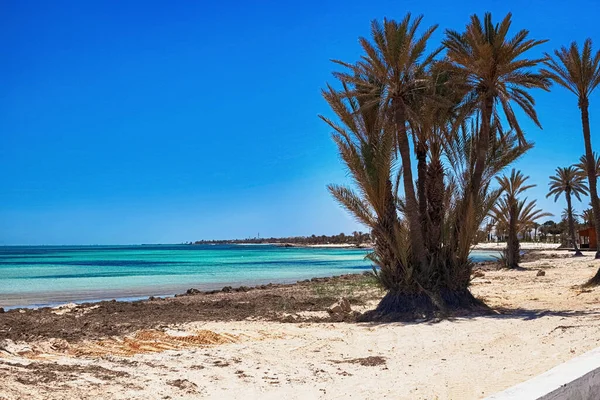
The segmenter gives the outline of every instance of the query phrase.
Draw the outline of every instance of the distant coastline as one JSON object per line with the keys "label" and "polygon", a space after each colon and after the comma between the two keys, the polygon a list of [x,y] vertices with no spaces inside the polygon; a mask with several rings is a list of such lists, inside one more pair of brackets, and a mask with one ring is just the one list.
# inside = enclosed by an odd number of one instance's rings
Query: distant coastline
{"label": "distant coastline", "polygon": [[0,307],[9,308],[16,306],[39,305],[119,298],[126,299],[153,296],[169,296],[194,287],[204,290],[211,290],[234,285],[252,286],[269,283],[292,282],[305,279],[371,270],[371,262],[364,257],[370,251],[348,245],[334,248],[327,246],[322,249],[294,245],[288,248],[281,244],[269,245],[239,244],[232,245],[209,244],[196,246],[178,245],[87,247],[83,246],[38,248],[34,247],[8,248],[0,249],[0,260],[6,270],[11,269],[12,274],[0,280]]}
{"label": "distant coastline", "polygon": [[272,245],[284,247],[329,248],[373,248],[373,242],[370,234],[357,231],[355,231],[350,234],[341,233],[337,235],[319,235],[286,237],[274,238],[276,237],[264,238],[258,237],[243,239],[211,240],[202,240],[184,243],[189,245],[222,244],[243,244],[266,245]]}
{"label": "distant coastline", "polygon": [[282,247],[308,248],[346,248],[369,249],[373,249],[373,243],[349,244],[339,243],[317,244],[310,244],[288,243],[268,243],[266,244]]}

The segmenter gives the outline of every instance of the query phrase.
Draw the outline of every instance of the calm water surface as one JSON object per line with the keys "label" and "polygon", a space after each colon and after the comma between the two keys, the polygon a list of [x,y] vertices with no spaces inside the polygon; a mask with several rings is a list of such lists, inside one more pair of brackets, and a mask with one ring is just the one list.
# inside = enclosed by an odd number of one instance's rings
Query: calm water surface
{"label": "calm water surface", "polygon": [[[360,272],[370,270],[372,264],[364,258],[368,250],[347,248],[288,248],[266,245],[154,245],[150,246],[10,246],[0,247],[0,307],[55,305],[60,303],[89,301],[114,298],[125,300],[149,296],[167,296],[182,292],[192,287],[204,290],[215,289],[228,285],[252,285],[273,282],[292,282],[303,279]],[[476,261],[490,260],[497,252],[473,251],[472,258]]]}

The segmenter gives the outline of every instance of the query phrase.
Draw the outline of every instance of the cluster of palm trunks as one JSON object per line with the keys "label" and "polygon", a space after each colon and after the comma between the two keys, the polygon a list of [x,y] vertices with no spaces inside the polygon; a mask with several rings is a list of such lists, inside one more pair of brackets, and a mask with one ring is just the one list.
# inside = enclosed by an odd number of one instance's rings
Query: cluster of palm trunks
{"label": "cluster of palm trunks", "polygon": [[[531,219],[545,215],[528,204],[520,204],[516,195],[527,188],[523,185],[512,188],[494,184],[494,179],[508,166],[532,147],[525,137],[514,111],[515,106],[521,109],[525,116],[541,127],[531,92],[537,89],[548,90],[555,77],[552,58],[529,58],[530,51],[546,41],[531,39],[525,29],[510,35],[511,14],[498,23],[493,22],[491,14],[472,16],[464,31],[447,30],[440,46],[430,51],[430,38],[438,26],[422,27],[422,17],[413,18],[409,13],[401,20],[372,21],[370,38],[359,38],[363,53],[357,62],[334,61],[344,69],[334,73],[337,83],[326,87],[322,93],[337,118],[320,117],[334,130],[333,138],[354,182],[352,186],[329,185],[330,192],[358,221],[370,228],[376,244],[370,258],[378,267],[374,272],[387,293],[375,310],[362,317],[367,320],[398,319],[429,317],[457,310],[481,309],[486,307],[470,294],[469,286],[473,265],[468,256],[480,225],[503,202],[514,217],[529,211]],[[509,243],[508,255],[511,266],[518,264],[518,241]],[[517,217],[505,220],[511,231],[517,231]],[[522,174],[513,171],[512,179],[523,180]],[[590,186],[591,197],[595,196],[595,178]],[[539,70],[545,64],[549,69]]]}

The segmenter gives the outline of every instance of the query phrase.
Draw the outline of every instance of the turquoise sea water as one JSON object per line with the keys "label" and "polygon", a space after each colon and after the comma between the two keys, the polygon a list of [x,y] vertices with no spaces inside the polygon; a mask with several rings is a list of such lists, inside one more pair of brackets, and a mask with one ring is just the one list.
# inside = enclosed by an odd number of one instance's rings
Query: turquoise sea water
{"label": "turquoise sea water", "polygon": [[[151,296],[165,296],[181,293],[192,287],[204,290],[217,289],[227,285],[235,286],[282,282],[293,282],[298,280],[366,271],[371,269],[371,263],[364,258],[368,250],[348,248],[288,248],[266,245],[153,245],[149,246],[12,246],[0,247],[0,307],[55,305],[60,303],[89,301],[105,299],[130,299]],[[475,261],[490,260],[494,252],[478,252],[471,254]]]}

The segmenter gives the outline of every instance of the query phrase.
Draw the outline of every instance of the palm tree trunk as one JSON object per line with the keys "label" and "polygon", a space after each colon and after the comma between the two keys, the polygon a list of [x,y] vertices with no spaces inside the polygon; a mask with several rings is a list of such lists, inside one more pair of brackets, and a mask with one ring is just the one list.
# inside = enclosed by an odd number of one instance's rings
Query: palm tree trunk
{"label": "palm tree trunk", "polygon": [[428,232],[426,240],[428,251],[432,258],[439,255],[439,251],[442,246],[442,227],[444,215],[445,186],[444,183],[444,169],[438,154],[432,158],[427,172],[427,186],[426,190],[427,196],[427,212]]}
{"label": "palm tree trunk", "polygon": [[[595,161],[591,145],[591,136],[589,124],[589,116],[588,109],[589,103],[587,99],[580,99],[580,105],[582,122],[586,154],[587,174],[588,172],[589,189],[594,217],[596,237],[600,241],[600,204],[597,193],[597,180],[595,168]],[[600,269],[598,269],[596,275],[585,284],[589,286],[595,286],[600,285]],[[600,258],[600,247],[597,243],[595,259]]]}
{"label": "palm tree trunk", "polygon": [[575,253],[575,256],[583,256],[583,255],[577,245],[574,226],[573,211],[572,212],[571,192],[568,187],[565,193],[567,204],[567,210],[568,216],[569,232],[574,249]]}
{"label": "palm tree trunk", "polygon": [[380,280],[385,289],[394,292],[402,291],[407,292],[417,292],[412,278],[413,274],[410,265],[403,265],[397,261],[401,259],[401,255],[397,253],[398,247],[396,240],[396,233],[398,222],[395,199],[392,192],[392,184],[389,178],[386,184],[386,204],[382,214],[378,216],[378,222],[373,231],[375,236],[376,250],[382,263],[382,270],[387,268],[392,274]]}
{"label": "palm tree trunk", "polygon": [[518,237],[517,225],[518,211],[516,202],[514,199],[511,201],[511,205],[509,217],[509,228],[507,244],[507,262],[509,268],[517,268],[520,260],[520,253],[519,255],[520,247]]}
{"label": "palm tree trunk", "polygon": [[421,225],[419,215],[419,210],[414,187],[412,173],[409,142],[406,127],[406,121],[405,106],[401,99],[394,99],[393,105],[395,109],[395,120],[397,132],[398,148],[402,162],[403,172],[403,180],[405,196],[405,211],[409,225],[410,233],[411,247],[414,259],[420,264],[421,270],[425,269],[427,265],[427,261]]}
{"label": "palm tree trunk", "polygon": [[426,193],[427,181],[427,150],[424,144],[420,140],[416,147],[417,167],[417,191],[419,207],[420,221],[422,228],[423,241],[425,241],[428,236],[427,209],[427,197]]}
{"label": "palm tree trunk", "polygon": [[[597,191],[597,181],[595,165],[595,160],[592,149],[591,142],[591,136],[589,122],[589,116],[588,109],[589,103],[587,99],[580,99],[580,105],[582,122],[585,148],[587,169],[589,185],[589,191],[594,215],[595,223],[596,238],[600,240],[600,204]],[[595,258],[600,259],[600,246],[597,245]],[[600,268],[597,275],[599,278],[597,283],[600,284]]]}
{"label": "palm tree trunk", "polygon": [[488,95],[485,99],[482,111],[482,119],[479,139],[477,142],[477,158],[475,164],[471,181],[471,194],[474,201],[479,193],[480,188],[489,148],[491,133],[491,124],[493,109],[493,105],[494,101],[493,97]]}

